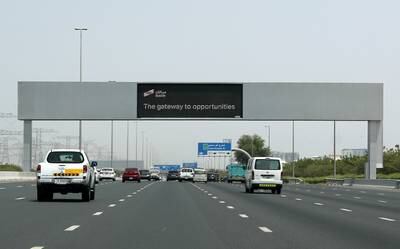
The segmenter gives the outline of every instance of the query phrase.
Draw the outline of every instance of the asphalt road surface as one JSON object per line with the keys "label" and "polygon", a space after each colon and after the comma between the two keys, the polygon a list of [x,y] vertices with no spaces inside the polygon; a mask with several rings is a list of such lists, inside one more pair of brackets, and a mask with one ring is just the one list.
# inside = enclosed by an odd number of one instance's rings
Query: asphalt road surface
{"label": "asphalt road surface", "polygon": [[79,194],[55,195],[55,200],[50,202],[36,202],[36,186],[32,183],[0,183],[0,249],[46,248],[63,249],[79,248],[92,249],[110,248],[121,249],[196,248],[225,249],[269,248],[290,249],[351,249],[355,248],[370,249],[400,248],[400,191],[364,190],[351,188],[302,185],[285,185],[281,195],[273,195],[268,192],[245,194],[243,185],[222,183],[194,184],[187,182],[151,182],[143,181],[139,183],[103,182],[96,187],[96,201],[81,202]]}

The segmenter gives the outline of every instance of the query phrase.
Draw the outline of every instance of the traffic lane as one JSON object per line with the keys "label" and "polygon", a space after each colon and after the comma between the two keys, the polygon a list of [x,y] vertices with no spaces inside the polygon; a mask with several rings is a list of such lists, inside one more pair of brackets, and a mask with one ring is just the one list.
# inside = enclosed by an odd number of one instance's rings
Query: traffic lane
{"label": "traffic lane", "polygon": [[[269,193],[260,193],[248,194],[241,188],[226,184],[204,184],[202,188],[234,206],[238,206],[246,212],[254,219],[269,223],[271,230],[280,234],[282,240],[288,244],[288,248],[292,245],[297,245],[292,248],[321,248],[321,244],[326,248],[397,248],[400,241],[398,237],[398,232],[400,228],[398,222],[389,222],[377,219],[369,219],[346,212],[330,208],[325,205],[317,205],[311,202],[298,201],[294,198],[289,198],[285,194],[281,195],[274,195]],[[364,239],[368,237],[368,241]]]}
{"label": "traffic lane", "polygon": [[306,189],[319,191],[333,193],[337,194],[337,193],[345,195],[353,195],[362,196],[366,198],[375,199],[380,199],[384,198],[388,201],[393,201],[400,204],[400,190],[390,189],[361,189],[352,187],[340,186],[315,185],[307,184],[299,184],[297,185],[284,185],[290,189]]}
{"label": "traffic lane", "polygon": [[[17,198],[21,198],[25,199],[33,195],[34,191],[36,191],[35,182],[20,182],[18,183],[12,183],[0,184],[0,203],[2,203],[7,202],[11,200],[15,200]],[[0,204],[0,211],[1,209],[2,208]]]}
{"label": "traffic lane", "polygon": [[371,212],[371,214],[383,214],[398,217],[400,212],[400,201],[389,201],[385,198],[369,198],[366,196],[350,193],[339,193],[335,192],[319,191],[323,189],[315,189],[308,191],[306,191],[310,189],[294,188],[285,187],[283,193],[290,193],[298,196],[309,197],[309,199],[317,199],[335,205],[337,204],[344,205],[351,207],[355,209],[360,209]]}
{"label": "traffic lane", "polygon": [[121,193],[128,191],[134,191],[140,189],[145,183],[137,184],[107,183],[96,188],[96,200],[88,202],[82,202],[80,199],[80,194],[71,194],[65,195],[55,194],[55,200],[48,202],[36,202],[36,189],[27,199],[19,201],[7,200],[0,205],[0,212],[5,215],[0,215],[0,235],[2,248],[30,248],[35,244],[41,243],[54,234],[64,230],[70,223],[72,219],[84,220],[93,215],[93,213],[108,209],[108,205],[119,202]]}
{"label": "traffic lane", "polygon": [[[91,223],[81,227],[73,233],[60,234],[49,242],[45,248],[69,248],[73,247],[88,248],[139,248],[191,248],[195,249],[214,248],[228,249],[264,248],[267,243],[274,243],[270,248],[284,248],[280,242],[279,237],[262,231],[258,228],[239,216],[236,210],[231,210],[220,204],[210,197],[197,189],[189,183],[169,182],[163,182],[152,185],[119,207],[95,219],[91,219]],[[88,241],[87,237],[95,234],[95,239]]]}

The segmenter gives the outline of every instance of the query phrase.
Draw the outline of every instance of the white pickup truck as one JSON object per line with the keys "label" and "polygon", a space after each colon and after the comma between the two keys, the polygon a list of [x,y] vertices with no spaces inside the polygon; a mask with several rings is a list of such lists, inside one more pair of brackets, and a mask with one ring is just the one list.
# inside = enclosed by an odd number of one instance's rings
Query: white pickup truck
{"label": "white pickup truck", "polygon": [[71,149],[55,149],[48,152],[44,161],[37,166],[37,200],[40,201],[53,200],[53,193],[59,193],[63,194],[72,193],[81,193],[82,201],[87,201],[94,200],[95,196],[95,173],[94,168],[97,164],[97,162],[90,162],[85,152],[81,150]]}

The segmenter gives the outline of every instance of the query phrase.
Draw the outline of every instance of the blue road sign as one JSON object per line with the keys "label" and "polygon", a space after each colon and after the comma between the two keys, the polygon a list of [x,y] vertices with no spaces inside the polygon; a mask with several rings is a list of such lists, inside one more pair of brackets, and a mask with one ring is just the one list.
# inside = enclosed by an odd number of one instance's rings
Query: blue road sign
{"label": "blue road sign", "polygon": [[154,168],[158,168],[161,171],[179,171],[181,166],[179,165],[154,165]]}
{"label": "blue road sign", "polygon": [[182,168],[193,168],[193,169],[198,167],[198,166],[197,162],[192,162],[190,163],[184,163],[182,164]]}
{"label": "blue road sign", "polygon": [[209,155],[210,151],[211,153],[216,152],[230,152],[231,150],[231,143],[198,143],[198,156],[205,156]]}

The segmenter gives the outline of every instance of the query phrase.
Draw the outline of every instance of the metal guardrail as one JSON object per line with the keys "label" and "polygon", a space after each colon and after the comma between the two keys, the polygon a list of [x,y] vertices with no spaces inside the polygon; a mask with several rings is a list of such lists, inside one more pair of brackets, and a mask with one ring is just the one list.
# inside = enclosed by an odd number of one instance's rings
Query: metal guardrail
{"label": "metal guardrail", "polygon": [[325,181],[327,185],[344,185],[345,181],[345,179],[329,178],[325,178]]}
{"label": "metal guardrail", "polygon": [[287,184],[301,184],[305,182],[302,179],[298,178],[283,178],[283,182]]}
{"label": "metal guardrail", "polygon": [[365,185],[374,186],[387,187],[389,188],[400,189],[400,180],[382,179],[366,180],[368,179],[358,179],[350,178],[342,179],[330,178],[326,178],[325,180],[327,185],[343,185],[347,186],[362,185],[367,186]]}

